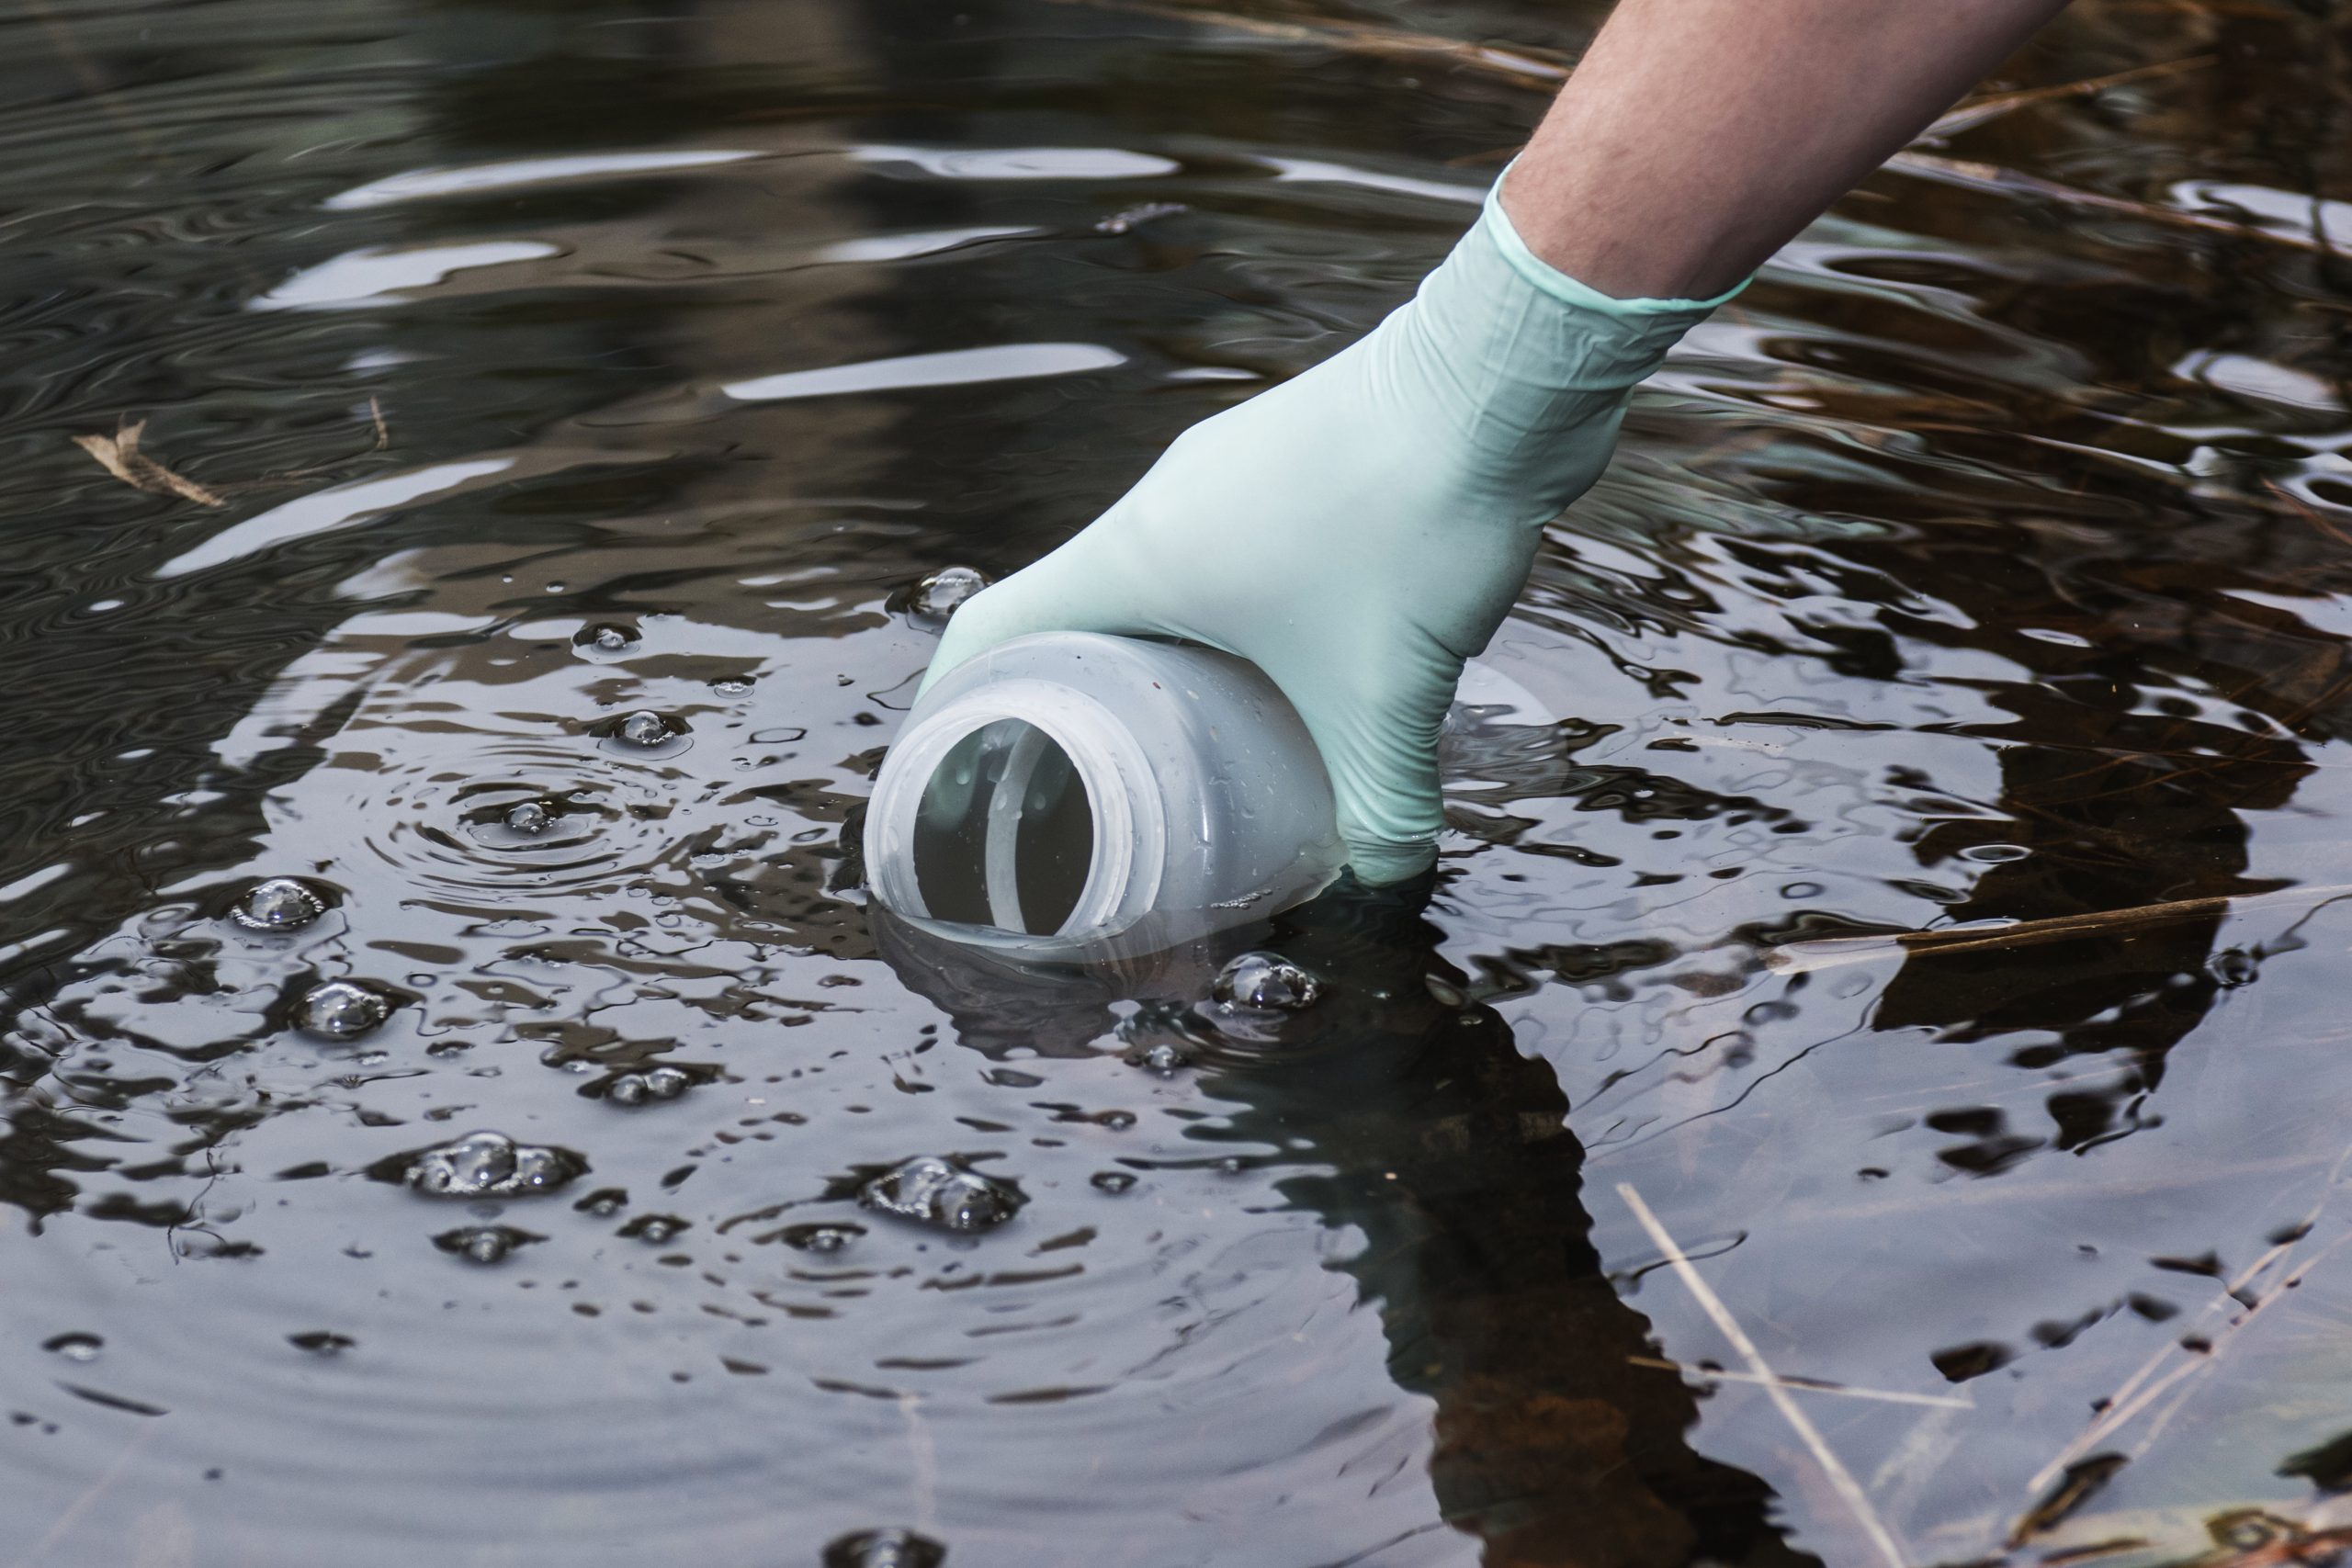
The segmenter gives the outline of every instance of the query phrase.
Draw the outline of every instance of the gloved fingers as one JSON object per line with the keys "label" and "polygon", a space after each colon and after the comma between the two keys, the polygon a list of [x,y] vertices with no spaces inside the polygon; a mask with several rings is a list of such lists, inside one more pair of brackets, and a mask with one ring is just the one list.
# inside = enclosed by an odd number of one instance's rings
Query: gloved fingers
{"label": "gloved fingers", "polygon": [[1460,661],[1432,644],[1408,656],[1356,662],[1351,671],[1345,653],[1335,649],[1323,668],[1310,672],[1270,671],[1290,694],[1313,733],[1333,789],[1338,826],[1359,879],[1376,885],[1406,880],[1425,872],[1433,862],[1443,818],[1437,741],[1459,671]]}
{"label": "gloved fingers", "polygon": [[1100,547],[1103,524],[1099,523],[1023,570],[985,590],[956,608],[923,679],[922,689],[956,666],[992,647],[1015,637],[1046,631],[1078,631],[1150,636],[1160,629],[1142,605],[1122,585],[1123,572]]}

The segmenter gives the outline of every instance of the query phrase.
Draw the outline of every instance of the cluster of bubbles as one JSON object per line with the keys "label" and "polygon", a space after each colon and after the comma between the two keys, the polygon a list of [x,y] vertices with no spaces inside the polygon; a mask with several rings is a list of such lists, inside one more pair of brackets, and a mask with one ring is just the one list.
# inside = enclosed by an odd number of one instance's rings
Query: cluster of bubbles
{"label": "cluster of bubbles", "polygon": [[867,1181],[860,1190],[860,1201],[871,1209],[962,1235],[989,1230],[1010,1219],[1025,1200],[1013,1188],[941,1157],[919,1156]]}
{"label": "cluster of bubbles", "polygon": [[406,1158],[400,1178],[416,1190],[432,1196],[462,1199],[524,1197],[555,1190],[586,1170],[581,1156],[558,1147],[521,1144],[495,1131],[476,1131],[445,1145],[419,1151]]}
{"label": "cluster of bubbles", "polygon": [[624,1073],[611,1080],[605,1089],[605,1098],[617,1104],[634,1106],[651,1100],[673,1100],[682,1095],[693,1083],[692,1076],[681,1068],[663,1065],[642,1072]]}

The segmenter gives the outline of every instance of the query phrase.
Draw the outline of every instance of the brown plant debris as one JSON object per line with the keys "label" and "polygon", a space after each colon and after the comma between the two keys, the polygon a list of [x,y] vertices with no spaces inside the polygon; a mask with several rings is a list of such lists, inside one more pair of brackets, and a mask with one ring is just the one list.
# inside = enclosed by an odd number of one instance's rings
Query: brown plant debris
{"label": "brown plant debris", "polygon": [[1977,925],[1796,942],[1770,949],[1763,955],[1767,967],[1780,974],[1807,973],[1884,956],[1995,952],[2075,939],[2132,934],[2147,929],[2194,919],[2248,914],[2267,909],[2303,909],[2352,896],[2352,885],[2325,885],[2241,896],[2213,896],[2021,921],[1997,926]]}
{"label": "brown plant debris", "polygon": [[223,499],[207,487],[175,472],[139,450],[146,421],[120,423],[114,437],[94,434],[74,436],[73,440],[117,479],[144,492],[176,496],[210,508],[225,505]]}

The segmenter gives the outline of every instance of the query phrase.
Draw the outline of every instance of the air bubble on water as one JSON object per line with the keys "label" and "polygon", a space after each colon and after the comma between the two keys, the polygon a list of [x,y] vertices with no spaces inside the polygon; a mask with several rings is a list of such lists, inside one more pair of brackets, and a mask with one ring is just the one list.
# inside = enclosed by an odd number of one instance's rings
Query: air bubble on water
{"label": "air bubble on water", "polygon": [[651,1245],[662,1245],[690,1227],[690,1222],[679,1216],[657,1213],[640,1216],[624,1224],[617,1233],[622,1236],[640,1240]]}
{"label": "air bubble on water", "polygon": [[990,581],[975,568],[953,564],[940,569],[919,581],[909,593],[907,607],[913,619],[936,626],[944,624],[962,604],[989,586]]}
{"label": "air bubble on water", "polygon": [[933,1539],[899,1528],[856,1531],[836,1539],[824,1548],[820,1568],[940,1568],[946,1556],[946,1548]]}
{"label": "air bubble on water", "polygon": [[502,1261],[515,1249],[545,1238],[513,1227],[494,1224],[464,1227],[441,1234],[434,1238],[435,1247],[477,1264],[489,1265]]}
{"label": "air bubble on water", "polygon": [[860,1190],[861,1201],[869,1208],[957,1233],[988,1231],[1010,1218],[1025,1200],[1014,1188],[938,1157],[921,1156],[867,1181]]}
{"label": "air bubble on water", "polygon": [[2207,973],[2222,987],[2233,988],[2252,984],[2258,976],[2258,961],[2256,957],[2242,949],[2233,947],[2212,953],[2206,965]]}
{"label": "air bubble on water", "polygon": [[608,624],[584,626],[572,638],[573,647],[583,658],[602,661],[625,658],[635,649],[640,639],[639,634],[632,628]]}
{"label": "air bubble on water", "polygon": [[1277,953],[1257,950],[1238,955],[1224,966],[1214,982],[1214,998],[1224,1006],[1262,1010],[1297,1010],[1313,1005],[1320,997],[1321,983],[1312,973]]}
{"label": "air bubble on water", "polygon": [[607,1218],[627,1205],[628,1194],[626,1190],[608,1188],[595,1190],[573,1205],[574,1210]]}
{"label": "air bubble on water", "polygon": [[710,688],[715,694],[730,697],[741,696],[749,694],[753,688],[753,683],[750,679],[736,677],[724,677],[710,682]]}
{"label": "air bubble on water", "polygon": [[96,1359],[103,1347],[103,1338],[94,1334],[76,1332],[68,1332],[54,1337],[43,1342],[42,1348],[76,1362],[86,1363]]}
{"label": "air bubble on water", "polygon": [[302,997],[298,1014],[301,1029],[334,1039],[352,1039],[366,1033],[381,1024],[390,1014],[390,1002],[381,994],[357,983],[346,980],[333,980],[314,987]]}
{"label": "air bubble on water", "polygon": [[533,799],[514,805],[504,816],[504,824],[509,829],[521,834],[535,836],[544,831],[553,819],[545,804]]}
{"label": "air bubble on water", "polygon": [[1136,1185],[1137,1179],[1134,1173],[1121,1170],[1105,1170],[1095,1173],[1090,1179],[1092,1186],[1104,1192],[1115,1195],[1126,1192]]}
{"label": "air bubble on water", "polygon": [[311,922],[325,911],[324,902],[305,885],[289,877],[272,877],[250,888],[231,913],[237,923],[253,930],[278,931],[298,929]]}
{"label": "air bubble on water", "polygon": [[616,732],[620,738],[633,745],[643,747],[658,746],[671,738],[673,732],[667,719],[661,715],[648,710],[641,710],[625,716]]}
{"label": "air bubble on water", "polygon": [[779,1236],[786,1245],[801,1251],[824,1254],[838,1252],[866,1233],[863,1226],[843,1223],[813,1223],[786,1227]]}
{"label": "air bubble on water", "polygon": [[560,1148],[521,1144],[495,1131],[476,1131],[447,1144],[421,1151],[407,1159],[403,1178],[408,1185],[427,1195],[461,1199],[527,1196],[553,1190],[572,1179],[587,1168],[580,1156]]}
{"label": "air bubble on water", "polygon": [[1191,1064],[1190,1055],[1182,1047],[1170,1042],[1161,1042],[1147,1047],[1132,1058],[1135,1064],[1163,1076],[1172,1076]]}

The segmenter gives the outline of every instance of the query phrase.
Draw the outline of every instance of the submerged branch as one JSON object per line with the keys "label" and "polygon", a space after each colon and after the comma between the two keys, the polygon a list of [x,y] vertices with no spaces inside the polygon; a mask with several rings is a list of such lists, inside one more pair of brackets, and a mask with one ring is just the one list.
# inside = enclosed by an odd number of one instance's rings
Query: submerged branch
{"label": "submerged branch", "polygon": [[2121,935],[2194,919],[2246,914],[2269,909],[2306,909],[2352,895],[2352,885],[2327,885],[2247,895],[2197,897],[2110,910],[2023,920],[1998,926],[1975,925],[1850,937],[1825,938],[1789,943],[1768,950],[1763,958],[1768,968],[1781,974],[1803,974],[1888,956],[1995,952],[2083,938]]}

